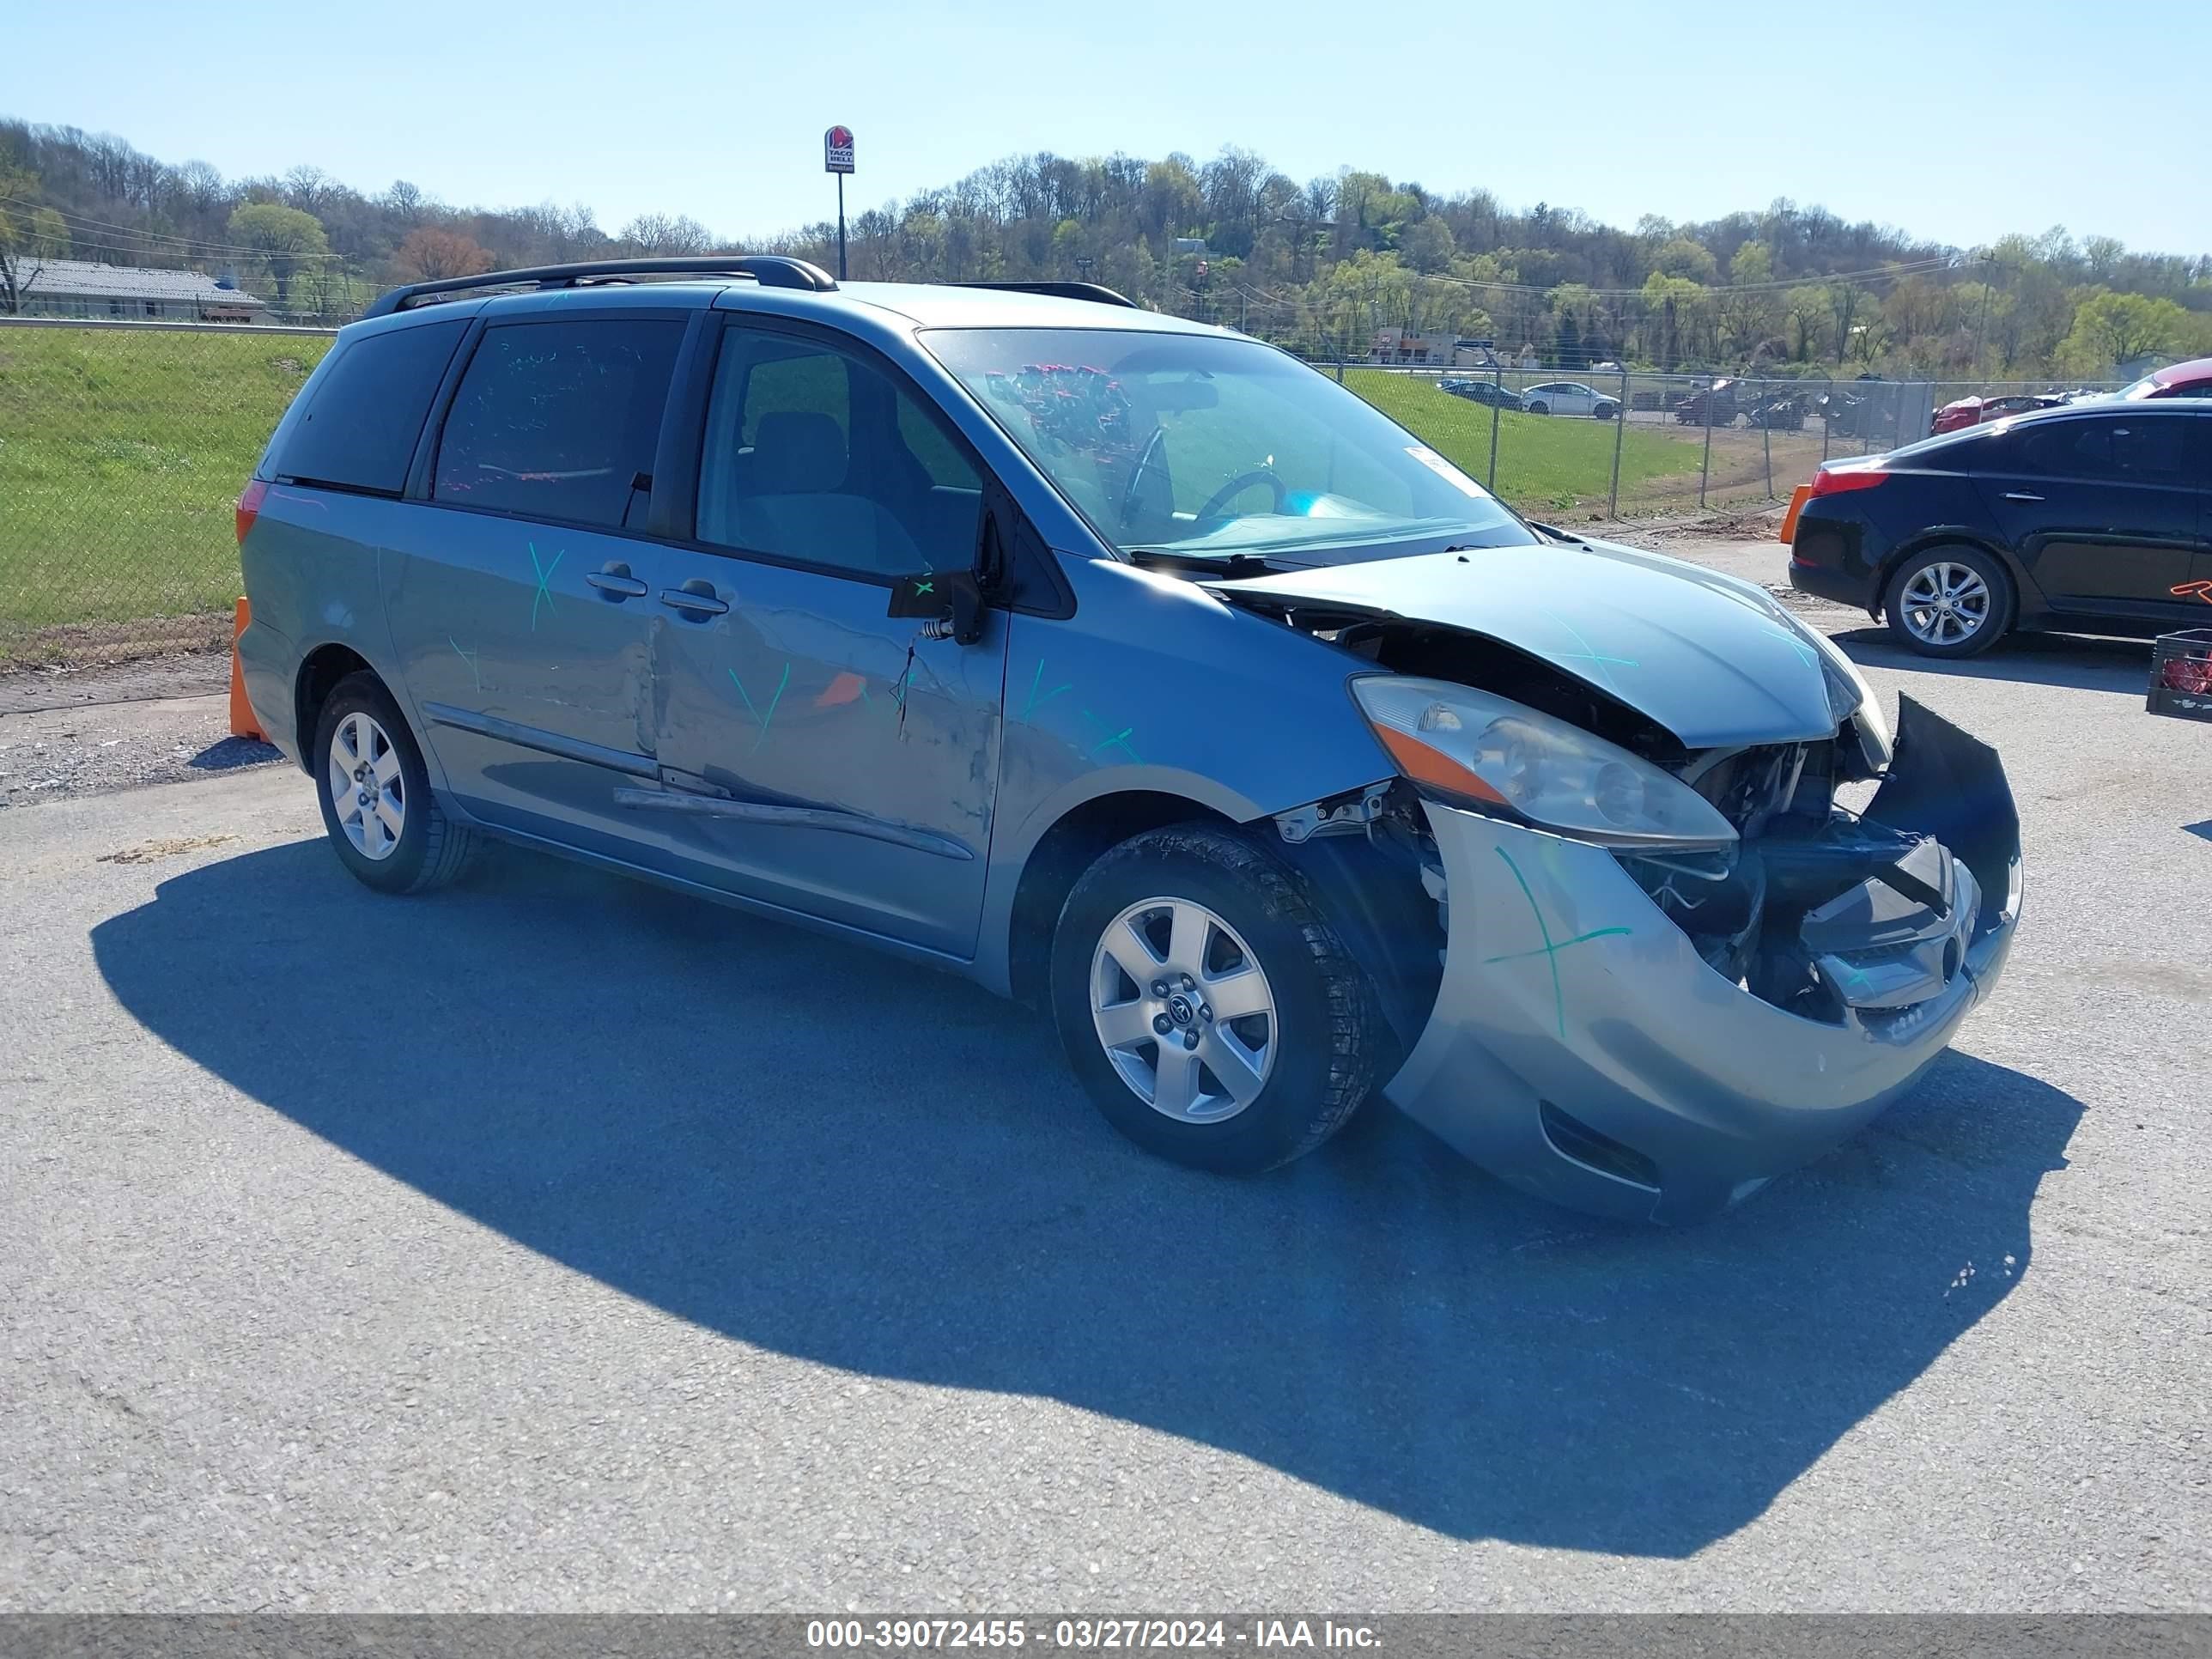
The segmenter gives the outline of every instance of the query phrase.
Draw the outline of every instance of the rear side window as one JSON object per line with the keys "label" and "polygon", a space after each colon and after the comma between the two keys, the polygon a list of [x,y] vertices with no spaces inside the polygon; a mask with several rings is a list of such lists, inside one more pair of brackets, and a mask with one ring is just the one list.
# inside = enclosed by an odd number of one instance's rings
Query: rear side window
{"label": "rear side window", "polygon": [[305,483],[397,495],[403,490],[412,454],[440,380],[467,324],[464,319],[391,329],[352,342],[329,367],[303,416],[288,436],[276,465],[278,477]]}
{"label": "rear side window", "polygon": [[680,319],[587,318],[488,327],[462,378],[441,439],[432,494],[443,502],[533,518],[605,526],[636,523],[643,514],[672,370],[685,331]]}
{"label": "rear side window", "polygon": [[2046,477],[2159,484],[2180,483],[2186,470],[2188,420],[2146,414],[2121,420],[2067,421],[2036,426],[2014,435],[2019,447],[2018,471]]}

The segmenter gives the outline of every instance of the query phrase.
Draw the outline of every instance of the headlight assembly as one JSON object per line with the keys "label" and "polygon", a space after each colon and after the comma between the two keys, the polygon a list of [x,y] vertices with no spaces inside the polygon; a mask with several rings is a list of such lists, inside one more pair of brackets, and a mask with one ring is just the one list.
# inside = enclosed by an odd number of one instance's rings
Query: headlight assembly
{"label": "headlight assembly", "polygon": [[1713,849],[1734,844],[1737,832],[1714,806],[1679,779],[1641,758],[1561,720],[1494,695],[1446,681],[1373,675],[1352,682],[1355,700],[1403,775],[1455,803],[1484,811],[1503,807],[1534,824],[1574,838],[1619,849]]}

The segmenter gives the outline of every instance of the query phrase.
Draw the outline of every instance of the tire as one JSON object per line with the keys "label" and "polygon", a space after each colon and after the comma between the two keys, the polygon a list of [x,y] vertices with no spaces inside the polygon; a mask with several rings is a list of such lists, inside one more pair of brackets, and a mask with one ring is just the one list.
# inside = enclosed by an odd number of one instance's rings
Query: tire
{"label": "tire", "polygon": [[1549,415],[1549,405],[1540,401],[1524,404],[1524,412],[1534,415]]}
{"label": "tire", "polygon": [[[477,845],[475,832],[450,820],[435,800],[419,748],[391,695],[374,674],[350,674],[332,690],[318,722],[312,760],[325,827],[342,864],[365,885],[394,895],[422,892],[449,884],[461,874]],[[370,789],[371,776],[381,778],[381,787]]]}
{"label": "tire", "polygon": [[[1918,654],[1942,659],[1972,657],[1989,648],[2010,629],[2014,617],[2017,592],[2002,563],[1980,550],[1957,544],[1926,548],[1907,556],[1896,568],[1885,591],[1883,615],[1895,640]],[[1976,614],[1966,607],[1977,581],[1985,598],[1976,621],[1962,634],[1947,638],[1943,617],[1911,601],[1946,592],[1959,593],[1959,609],[1953,613],[1951,623]]]}
{"label": "tire", "polygon": [[1621,412],[1620,405],[1616,404],[1600,404],[1593,410],[1595,418],[1604,420],[1618,418]]}
{"label": "tire", "polygon": [[[1299,875],[1242,834],[1207,825],[1177,825],[1143,833],[1106,853],[1077,881],[1060,914],[1053,944],[1050,1004],[1071,1066],[1103,1117],[1140,1148],[1188,1167],[1231,1175],[1255,1175],[1293,1161],[1319,1146],[1350,1121],[1372,1091],[1390,1040],[1372,982],[1322,915]],[[1261,975],[1257,986],[1237,974],[1242,959]],[[1238,1009],[1265,1000],[1265,1012],[1228,1013]],[[1176,1044],[1177,1032],[1198,1042],[1195,1049]],[[1124,1035],[1109,1051],[1108,1031]]]}

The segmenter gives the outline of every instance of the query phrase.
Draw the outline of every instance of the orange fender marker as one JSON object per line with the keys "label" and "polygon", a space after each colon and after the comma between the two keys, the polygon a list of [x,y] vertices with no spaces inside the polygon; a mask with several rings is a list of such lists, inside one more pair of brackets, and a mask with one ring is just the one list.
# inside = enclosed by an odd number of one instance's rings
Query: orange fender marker
{"label": "orange fender marker", "polygon": [[1778,539],[1784,544],[1791,544],[1794,539],[1794,532],[1801,509],[1811,495],[1812,486],[1808,483],[1795,486],[1789,507],[1780,526]]}
{"label": "orange fender marker", "polygon": [[235,601],[234,643],[231,656],[229,697],[229,724],[231,734],[265,741],[246,692],[240,661],[238,653],[236,641],[250,623],[250,601],[243,596]]}
{"label": "orange fender marker", "polygon": [[826,690],[817,697],[814,706],[820,708],[839,706],[852,702],[866,695],[866,681],[861,676],[848,671],[842,671],[835,678]]}

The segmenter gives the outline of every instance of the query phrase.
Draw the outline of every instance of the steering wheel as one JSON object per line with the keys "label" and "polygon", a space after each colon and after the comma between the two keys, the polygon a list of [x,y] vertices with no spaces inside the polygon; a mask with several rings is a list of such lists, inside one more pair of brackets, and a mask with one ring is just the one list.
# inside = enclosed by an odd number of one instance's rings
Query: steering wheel
{"label": "steering wheel", "polygon": [[1127,482],[1118,518],[1118,528],[1124,532],[1128,530],[1136,508],[1138,499],[1137,489],[1146,472],[1152,465],[1164,435],[1165,428],[1156,427],[1145,446]]}
{"label": "steering wheel", "polygon": [[1227,506],[1246,489],[1261,483],[1269,486],[1273,497],[1273,510],[1279,514],[1285,504],[1288,494],[1285,484],[1271,468],[1261,468],[1243,473],[1230,480],[1209,497],[1194,516],[1200,522],[1224,516]]}

